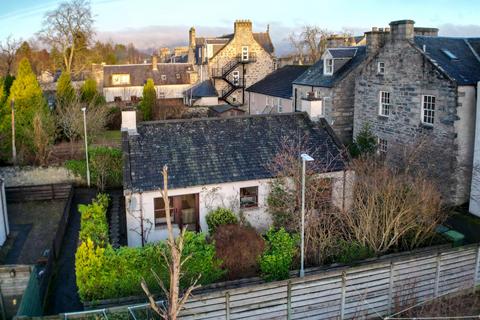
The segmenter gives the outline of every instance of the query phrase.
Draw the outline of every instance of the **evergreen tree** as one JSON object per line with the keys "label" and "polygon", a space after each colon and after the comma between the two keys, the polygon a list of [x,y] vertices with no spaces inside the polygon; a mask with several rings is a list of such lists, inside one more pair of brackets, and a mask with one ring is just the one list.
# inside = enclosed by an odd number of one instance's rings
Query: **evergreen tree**
{"label": "evergreen tree", "polygon": [[97,90],[97,84],[95,80],[91,78],[90,78],[85,81],[80,90],[81,98],[81,102],[89,104],[94,103],[95,105],[99,105],[105,102],[104,98]]}
{"label": "evergreen tree", "polygon": [[[50,114],[40,86],[31,68],[29,61],[25,58],[20,61],[17,72],[17,75],[10,89],[10,93],[6,104],[2,109],[9,110],[12,99],[15,107],[15,123],[17,152],[20,161],[27,161],[31,159],[36,151],[33,141],[34,136],[33,123],[34,116],[39,112],[47,117],[51,115]],[[9,149],[11,146],[11,113],[7,111],[1,122],[0,129],[2,136],[8,139],[2,139],[2,149]]]}
{"label": "evergreen tree", "polygon": [[151,120],[153,115],[153,109],[156,103],[156,92],[154,84],[153,79],[149,78],[144,86],[143,91],[143,98],[141,104],[141,110],[143,114],[143,120],[146,121]]}
{"label": "evergreen tree", "polygon": [[377,138],[370,129],[370,124],[366,123],[356,137],[353,144],[349,148],[352,156],[355,157],[365,154],[372,154],[376,151],[377,145]]}
{"label": "evergreen tree", "polygon": [[76,93],[74,88],[72,84],[70,74],[66,72],[62,72],[57,82],[57,90],[56,94],[57,102],[60,106],[64,104],[69,103],[75,98]]}

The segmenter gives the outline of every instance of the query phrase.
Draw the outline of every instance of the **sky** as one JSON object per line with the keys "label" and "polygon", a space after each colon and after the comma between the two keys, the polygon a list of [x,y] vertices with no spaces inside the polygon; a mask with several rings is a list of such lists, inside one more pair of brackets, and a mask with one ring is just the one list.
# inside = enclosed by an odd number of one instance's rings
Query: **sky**
{"label": "sky", "polygon": [[[163,46],[183,45],[187,43],[189,27],[195,26],[198,36],[214,36],[232,32],[235,19],[252,19],[254,31],[264,31],[269,24],[271,36],[278,53],[288,52],[287,35],[293,31],[299,31],[304,25],[315,25],[333,31],[349,30],[359,36],[373,27],[386,27],[390,21],[405,19],[413,19],[417,26],[440,28],[440,34],[447,36],[480,36],[480,22],[478,18],[480,10],[480,1],[476,0],[313,0],[240,0],[234,1],[222,0],[90,0],[95,19],[96,37],[101,40],[110,40],[123,43],[133,42],[137,47],[146,50]],[[0,0],[0,42],[10,35],[16,38],[30,39],[41,29],[43,16],[48,11],[56,8],[61,1],[57,0]]]}

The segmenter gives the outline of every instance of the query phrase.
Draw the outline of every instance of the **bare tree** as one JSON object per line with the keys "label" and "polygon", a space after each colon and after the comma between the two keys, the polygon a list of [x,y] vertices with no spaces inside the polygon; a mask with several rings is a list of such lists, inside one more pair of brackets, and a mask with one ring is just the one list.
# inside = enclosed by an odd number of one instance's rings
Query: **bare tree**
{"label": "bare tree", "polygon": [[163,188],[161,192],[165,207],[168,236],[167,243],[168,253],[162,251],[163,257],[168,266],[170,282],[168,291],[163,282],[157,274],[152,270],[155,277],[167,298],[167,306],[159,306],[156,302],[153,295],[149,290],[145,280],[142,280],[141,285],[149,300],[150,307],[160,316],[164,319],[173,320],[177,319],[182,308],[190,296],[192,291],[200,286],[196,285],[201,275],[187,288],[180,298],[180,291],[181,267],[191,256],[182,257],[186,229],[182,229],[180,235],[175,238],[172,222],[170,209],[170,205],[168,193],[168,167],[164,166],[162,171],[163,179]]}
{"label": "bare tree", "polygon": [[288,38],[290,42],[297,52],[301,57],[305,56],[308,57],[310,63],[314,63],[320,59],[326,48],[327,42],[327,38],[333,34],[333,33],[325,29],[323,29],[317,26],[312,26],[308,25],[303,27],[303,29],[299,34],[294,33],[290,34]]}
{"label": "bare tree", "polygon": [[90,4],[88,0],[73,0],[69,2],[62,2],[57,9],[46,13],[43,23],[44,27],[38,34],[41,41],[53,48],[58,49],[62,57],[66,72],[72,72],[76,53],[86,48],[90,42],[94,34],[93,27],[94,20],[92,14]]}
{"label": "bare tree", "polygon": [[33,135],[32,139],[35,149],[35,155],[37,163],[43,166],[48,164],[48,161],[52,151],[54,141],[56,137],[56,129],[55,124],[50,113],[40,111],[35,114],[33,121]]}
{"label": "bare tree", "polygon": [[7,75],[12,74],[15,61],[16,61],[16,57],[17,51],[21,45],[22,41],[21,39],[16,39],[9,35],[5,41],[0,43],[0,50],[2,54],[4,63],[5,73]]}

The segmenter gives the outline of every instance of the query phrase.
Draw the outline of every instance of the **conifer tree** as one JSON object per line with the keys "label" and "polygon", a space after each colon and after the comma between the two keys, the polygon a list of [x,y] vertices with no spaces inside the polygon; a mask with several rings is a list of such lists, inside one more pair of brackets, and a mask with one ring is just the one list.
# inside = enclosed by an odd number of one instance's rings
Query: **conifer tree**
{"label": "conifer tree", "polygon": [[71,81],[71,77],[69,73],[64,71],[60,76],[58,79],[57,84],[57,89],[56,94],[57,102],[60,106],[71,102],[75,97],[76,93]]}
{"label": "conifer tree", "polygon": [[146,121],[152,120],[153,113],[153,109],[155,105],[156,101],[156,92],[154,84],[153,79],[149,78],[144,86],[143,91],[143,98],[141,104],[141,110],[143,114],[143,120]]}

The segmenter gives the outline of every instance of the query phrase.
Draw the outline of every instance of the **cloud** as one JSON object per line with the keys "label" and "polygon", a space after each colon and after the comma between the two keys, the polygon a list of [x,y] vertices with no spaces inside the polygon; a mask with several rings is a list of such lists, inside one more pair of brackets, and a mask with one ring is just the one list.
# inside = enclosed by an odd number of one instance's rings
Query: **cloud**
{"label": "cloud", "polygon": [[476,25],[472,24],[468,25],[448,24],[443,24],[438,26],[439,30],[439,34],[443,36],[460,37],[479,37],[480,33],[480,25]]}

